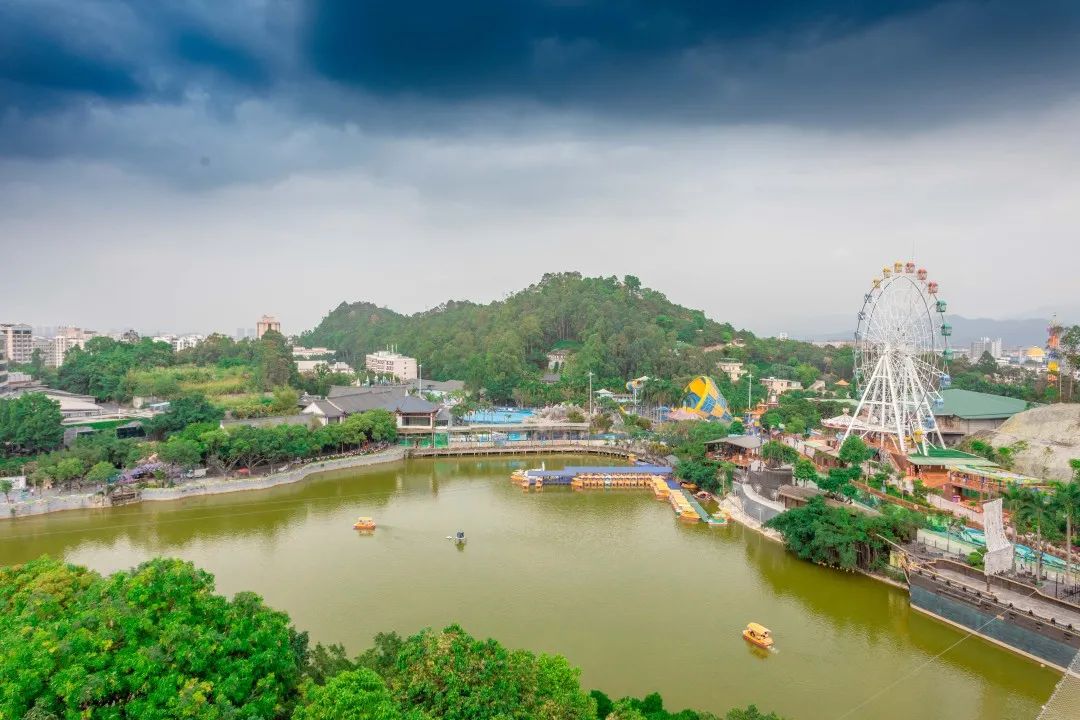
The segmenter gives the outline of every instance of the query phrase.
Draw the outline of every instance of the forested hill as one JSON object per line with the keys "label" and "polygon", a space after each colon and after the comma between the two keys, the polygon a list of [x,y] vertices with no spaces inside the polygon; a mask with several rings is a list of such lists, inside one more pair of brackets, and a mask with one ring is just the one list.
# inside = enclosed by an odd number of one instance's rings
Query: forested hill
{"label": "forested hill", "polygon": [[[707,360],[705,348],[741,339],[754,344],[753,334],[707,318],[703,312],[672,303],[660,292],[642,287],[637,277],[584,277],[578,273],[545,274],[541,281],[503,300],[487,304],[453,301],[427,311],[407,316],[366,302],[342,303],[301,339],[306,346],[326,346],[339,352],[345,359],[362,366],[362,355],[392,344],[404,353],[421,359],[426,377],[463,379],[474,388],[484,388],[493,399],[510,398],[514,388],[535,390],[547,366],[546,354],[555,347],[574,350],[563,376],[563,383],[578,385],[591,369],[599,384],[619,388],[628,379],[644,375],[662,378],[677,378],[715,371],[715,350]],[[805,343],[784,342],[770,362],[788,362],[801,350],[797,361],[823,367],[826,353]]]}

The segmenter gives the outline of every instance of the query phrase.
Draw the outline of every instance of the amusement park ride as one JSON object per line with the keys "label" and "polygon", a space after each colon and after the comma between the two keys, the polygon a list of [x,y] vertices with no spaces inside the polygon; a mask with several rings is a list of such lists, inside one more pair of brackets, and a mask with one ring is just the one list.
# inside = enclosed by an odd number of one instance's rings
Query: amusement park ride
{"label": "amusement park ride", "polygon": [[891,440],[900,453],[919,451],[925,454],[930,446],[945,446],[933,411],[944,404],[940,392],[951,384],[946,366],[953,352],[947,346],[952,327],[945,321],[946,302],[938,297],[938,283],[928,279],[928,273],[911,262],[897,262],[883,268],[880,276],[873,279],[870,291],[865,294],[855,336],[855,364],[854,375],[860,398],[841,439],[855,433],[861,436],[874,435],[883,442]]}

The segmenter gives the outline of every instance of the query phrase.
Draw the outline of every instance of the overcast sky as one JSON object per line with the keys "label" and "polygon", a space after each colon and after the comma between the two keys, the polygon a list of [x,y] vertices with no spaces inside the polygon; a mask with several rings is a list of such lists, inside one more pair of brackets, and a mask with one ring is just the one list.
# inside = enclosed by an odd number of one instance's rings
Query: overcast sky
{"label": "overcast sky", "polygon": [[634,274],[672,299],[759,332],[794,331],[815,316],[855,314],[874,273],[885,263],[914,256],[939,281],[952,311],[969,316],[1010,317],[1033,310],[1080,305],[1080,4],[1074,0],[693,2],[689,0],[400,0],[242,1],[0,0],[0,321],[203,332],[251,327],[262,312],[278,314],[287,333],[309,328],[341,301],[368,300],[409,313],[452,299],[493,300],[561,269],[601,275]]}

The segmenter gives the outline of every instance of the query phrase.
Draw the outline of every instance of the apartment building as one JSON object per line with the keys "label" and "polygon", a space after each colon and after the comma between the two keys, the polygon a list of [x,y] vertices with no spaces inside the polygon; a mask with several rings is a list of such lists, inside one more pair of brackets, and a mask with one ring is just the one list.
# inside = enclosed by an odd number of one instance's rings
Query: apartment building
{"label": "apartment building", "polygon": [[374,353],[370,353],[365,356],[365,369],[371,372],[391,375],[402,381],[415,380],[418,376],[418,364],[415,358],[409,357],[390,350],[382,350]]}

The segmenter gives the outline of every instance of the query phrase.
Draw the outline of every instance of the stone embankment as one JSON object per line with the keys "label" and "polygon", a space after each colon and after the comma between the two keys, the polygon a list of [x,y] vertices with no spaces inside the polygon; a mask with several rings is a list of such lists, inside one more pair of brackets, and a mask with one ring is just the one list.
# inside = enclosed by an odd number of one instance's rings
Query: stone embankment
{"label": "stone embankment", "polygon": [[[141,491],[142,501],[168,501],[200,496],[267,489],[281,485],[296,483],[311,475],[328,471],[348,469],[404,460],[406,453],[405,448],[393,447],[378,453],[352,456],[312,462],[290,470],[259,477],[237,478],[210,478],[191,481],[169,488],[146,488]],[[99,508],[109,506],[104,497],[96,493],[41,497],[8,503],[0,500],[0,520],[39,515],[61,511]]]}
{"label": "stone embankment", "polygon": [[[626,458],[634,454],[633,450],[598,441],[546,441],[520,444],[476,444],[450,449],[408,449],[401,447],[392,447],[378,453],[314,461],[292,469],[264,476],[240,478],[210,478],[188,481],[170,488],[146,488],[141,490],[141,501],[168,501],[200,496],[266,489],[300,481],[312,474],[360,467],[403,460],[407,457],[431,457],[464,455],[537,454],[575,453],[608,455]],[[92,509],[110,506],[105,497],[98,493],[85,493],[31,498],[10,503],[0,500],[0,520],[39,515],[68,510]]]}

